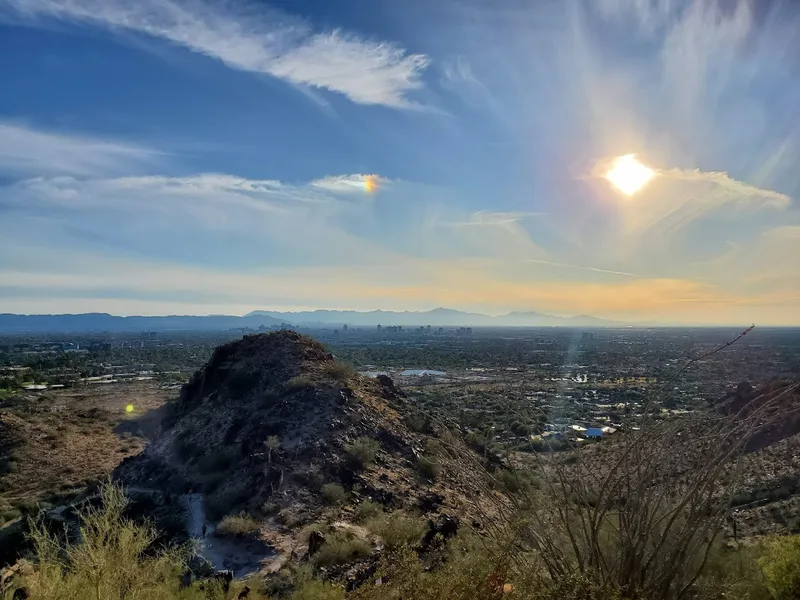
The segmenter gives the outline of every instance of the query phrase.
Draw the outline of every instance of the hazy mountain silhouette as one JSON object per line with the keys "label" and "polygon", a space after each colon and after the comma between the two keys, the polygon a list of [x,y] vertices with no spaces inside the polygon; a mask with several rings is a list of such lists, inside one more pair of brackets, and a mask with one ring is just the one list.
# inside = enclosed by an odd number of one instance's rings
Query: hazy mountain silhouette
{"label": "hazy mountain silhouette", "polygon": [[584,315],[569,317],[561,317],[535,312],[513,312],[499,316],[493,316],[439,307],[429,311],[383,311],[321,310],[292,312],[258,311],[251,312],[248,316],[269,316],[297,324],[315,324],[367,326],[388,325],[417,326],[429,325],[434,326],[571,326],[597,327],[622,325],[621,323]]}
{"label": "hazy mountain silhouette", "polygon": [[253,328],[281,325],[281,320],[265,315],[256,315],[243,317],[220,315],[198,316],[132,316],[126,317],[116,316],[105,313],[87,313],[83,314],[33,315],[0,314],[0,332],[118,332],[143,331],[185,331],[222,330],[236,328]]}

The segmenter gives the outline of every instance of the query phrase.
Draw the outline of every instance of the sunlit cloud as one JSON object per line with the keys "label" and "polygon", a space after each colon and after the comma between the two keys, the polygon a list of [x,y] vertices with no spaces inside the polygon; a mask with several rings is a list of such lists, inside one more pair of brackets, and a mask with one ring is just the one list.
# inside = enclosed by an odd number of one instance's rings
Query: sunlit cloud
{"label": "sunlit cloud", "polygon": [[384,184],[384,180],[380,176],[372,174],[352,174],[350,175],[330,176],[312,181],[310,184],[313,187],[336,193],[366,193],[370,194],[374,193]]}

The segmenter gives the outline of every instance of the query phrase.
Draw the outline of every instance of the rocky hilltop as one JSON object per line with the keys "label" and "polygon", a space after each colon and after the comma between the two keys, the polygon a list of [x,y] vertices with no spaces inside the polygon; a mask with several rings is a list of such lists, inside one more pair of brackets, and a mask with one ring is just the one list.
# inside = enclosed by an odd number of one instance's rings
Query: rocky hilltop
{"label": "rocky hilltop", "polygon": [[[233,515],[258,527],[249,533],[278,552],[260,566],[274,569],[292,554],[299,556],[306,552],[309,525],[325,523],[329,531],[342,530],[380,548],[381,542],[356,523],[369,509],[410,515],[434,529],[456,521],[454,515],[470,514],[466,497],[437,452],[440,441],[425,420],[413,415],[413,407],[388,377],[364,378],[340,363],[316,341],[291,331],[252,335],[218,347],[209,361],[183,388],[178,399],[166,406],[161,432],[142,454],[128,459],[117,469],[116,477],[129,487],[152,490],[156,512],[182,506],[191,512],[200,501],[204,515],[191,517],[190,534],[203,536],[198,527],[211,531]],[[325,534],[317,532],[311,545],[320,546]]]}

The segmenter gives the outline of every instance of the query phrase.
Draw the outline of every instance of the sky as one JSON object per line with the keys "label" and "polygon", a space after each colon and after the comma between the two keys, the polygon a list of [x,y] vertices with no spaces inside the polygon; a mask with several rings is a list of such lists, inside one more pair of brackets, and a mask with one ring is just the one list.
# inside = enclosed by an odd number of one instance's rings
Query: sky
{"label": "sky", "polygon": [[[425,310],[440,306],[492,314],[527,311],[673,324],[800,325],[800,8],[797,3],[762,0],[370,0],[225,0],[0,0],[0,313],[108,312],[114,314],[244,314],[252,310],[356,309]],[[635,195],[622,194],[604,176],[617,157],[632,154],[656,175]]]}

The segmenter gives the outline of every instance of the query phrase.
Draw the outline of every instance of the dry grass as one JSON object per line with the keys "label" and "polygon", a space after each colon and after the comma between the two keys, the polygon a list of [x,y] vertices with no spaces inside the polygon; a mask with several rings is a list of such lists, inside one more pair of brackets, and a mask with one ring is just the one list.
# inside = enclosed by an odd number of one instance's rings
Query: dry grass
{"label": "dry grass", "polygon": [[293,377],[286,382],[286,388],[290,390],[304,389],[313,387],[315,385],[314,381],[310,376],[306,375],[298,375]]}
{"label": "dry grass", "polygon": [[327,376],[340,381],[346,381],[356,375],[355,370],[350,365],[337,361],[325,363],[323,371]]}
{"label": "dry grass", "polygon": [[378,451],[380,450],[380,443],[373,439],[366,437],[361,437],[346,447],[346,453],[349,460],[357,467],[363,468],[374,462]]}
{"label": "dry grass", "polygon": [[247,513],[241,512],[240,514],[225,516],[215,529],[215,535],[226,536],[248,536],[257,533],[260,529],[261,523]]}
{"label": "dry grass", "polygon": [[[148,434],[155,425],[150,416],[157,417],[156,413],[145,414],[163,405],[168,399],[168,392],[159,389],[155,383],[143,382],[122,387],[83,387],[52,392],[53,400],[1,412],[0,421],[23,441],[14,451],[16,468],[0,477],[1,484],[0,493],[8,501],[14,503],[40,501],[54,491],[81,487],[88,480],[99,480],[112,471],[125,458],[140,451],[147,442],[136,435],[115,433],[115,429],[128,427],[136,433]],[[125,413],[126,404],[133,404],[136,410],[131,416]]]}
{"label": "dry grass", "polygon": [[350,536],[343,532],[338,532],[327,536],[325,543],[312,559],[313,563],[319,567],[327,567],[335,565],[344,564],[354,560],[371,555],[372,549],[367,542],[358,538]]}
{"label": "dry grass", "polygon": [[323,485],[321,491],[323,499],[329,504],[334,505],[342,504],[346,498],[346,493],[344,489],[340,484],[334,483],[330,483]]}
{"label": "dry grass", "polygon": [[389,514],[383,514],[368,520],[365,525],[369,531],[383,540],[385,547],[391,550],[407,545],[414,545],[419,542],[426,530],[426,524],[423,519],[397,512]]}

